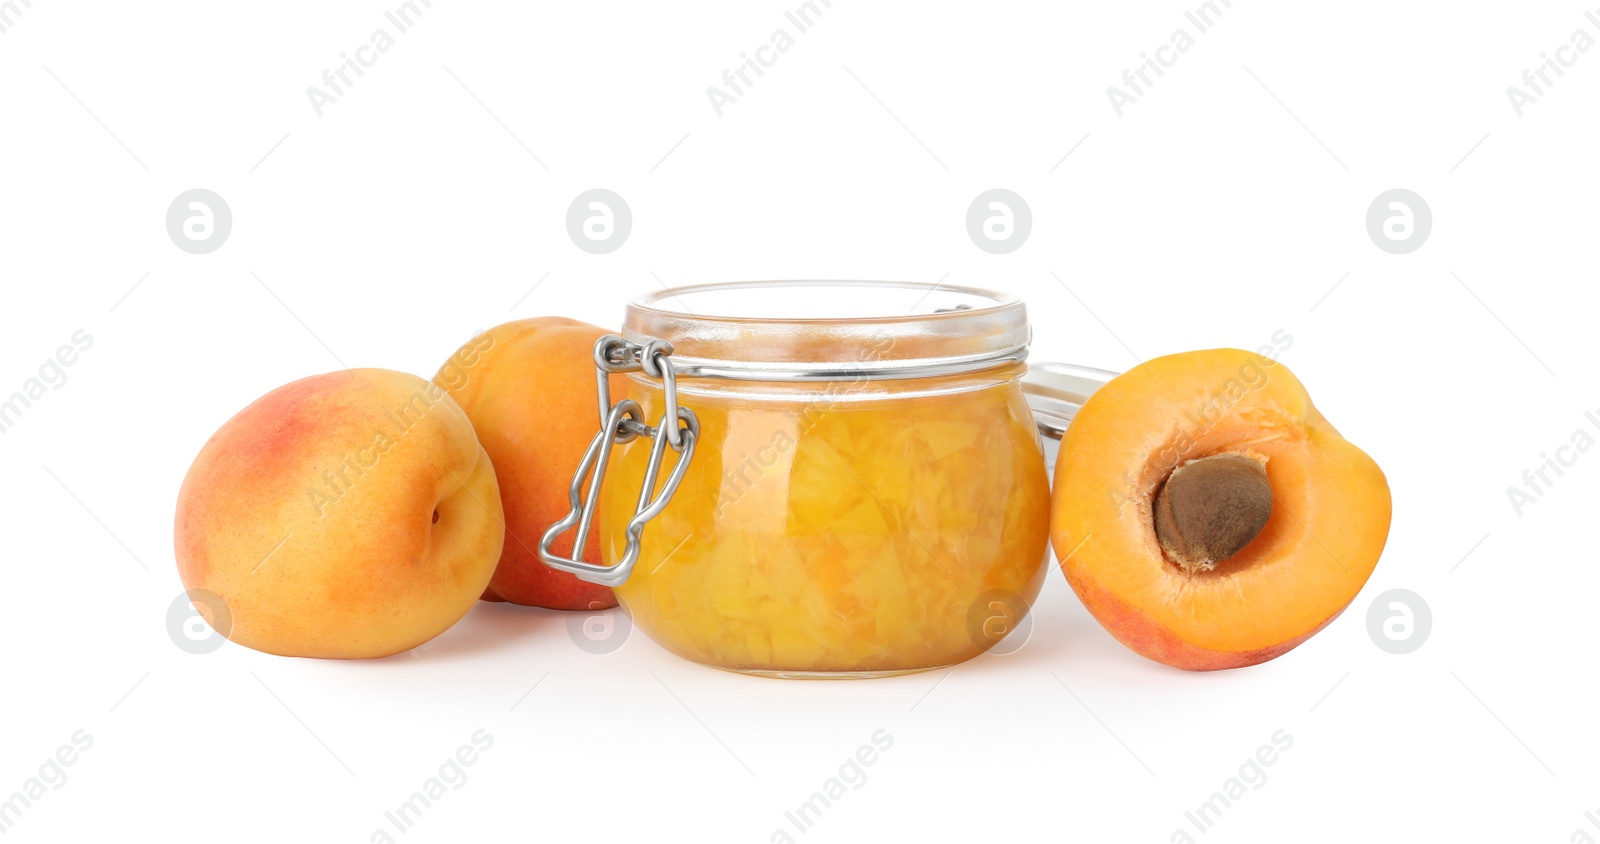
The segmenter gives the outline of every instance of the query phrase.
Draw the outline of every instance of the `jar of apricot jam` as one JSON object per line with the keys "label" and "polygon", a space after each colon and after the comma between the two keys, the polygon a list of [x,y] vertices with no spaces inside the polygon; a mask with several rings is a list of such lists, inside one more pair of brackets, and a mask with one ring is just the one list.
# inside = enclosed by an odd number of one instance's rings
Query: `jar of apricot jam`
{"label": "jar of apricot jam", "polygon": [[[946,667],[985,652],[1020,621],[1041,588],[1047,554],[1050,488],[1038,425],[1021,385],[1030,336],[1025,306],[1014,297],[973,288],[893,282],[744,282],[670,289],[629,303],[622,333],[602,339],[596,349],[602,428],[572,483],[573,512],[545,535],[540,552],[546,564],[613,587],[634,624],[671,652],[701,664],[752,674],[808,678],[884,676]],[[600,530],[601,566],[550,553],[554,537],[576,528],[578,549],[591,528]],[[625,388],[612,397],[607,375],[626,371]]]}

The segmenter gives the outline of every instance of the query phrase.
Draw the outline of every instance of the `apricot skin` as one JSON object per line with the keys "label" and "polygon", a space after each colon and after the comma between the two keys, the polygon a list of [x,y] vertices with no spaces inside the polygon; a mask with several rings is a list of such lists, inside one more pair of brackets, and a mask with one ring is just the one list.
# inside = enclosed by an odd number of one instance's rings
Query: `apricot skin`
{"label": "apricot skin", "polygon": [[328,658],[374,658],[400,653],[428,641],[455,623],[475,605],[499,558],[504,531],[494,469],[461,409],[438,389],[417,376],[374,368],[311,376],[273,390],[236,414],[205,443],[186,475],[179,494],[174,523],[174,556],[184,588],[215,593],[228,607],[232,626],[218,631],[235,643],[277,655]]}
{"label": "apricot skin", "polygon": [[1337,613],[1309,632],[1283,643],[1250,651],[1234,652],[1213,651],[1193,645],[1154,622],[1152,618],[1086,579],[1073,583],[1074,590],[1091,613],[1119,642],[1148,659],[1176,668],[1193,671],[1209,671],[1251,666],[1271,660],[1291,650],[1309,639],[1337,617]]}
{"label": "apricot skin", "polygon": [[[476,336],[447,360],[433,379],[465,410],[495,467],[506,519],[506,535],[502,556],[483,599],[561,610],[605,609],[618,605],[611,589],[544,566],[536,551],[545,530],[569,512],[568,492],[574,471],[600,426],[593,354],[594,343],[608,330],[562,317],[537,317],[505,323]],[[591,531],[582,559],[599,563],[599,533]],[[552,550],[567,555],[573,542],[569,535],[557,541]],[[620,377],[612,377],[613,393],[620,387]]]}
{"label": "apricot skin", "polygon": [[[1186,670],[1213,670],[1253,665],[1275,658],[1301,644],[1336,618],[1360,591],[1382,553],[1391,519],[1391,496],[1382,472],[1371,458],[1343,438],[1313,405],[1303,385],[1281,364],[1249,352],[1223,349],[1174,355],[1149,361],[1114,380],[1089,399],[1066,432],[1056,470],[1051,536],[1066,578],[1087,609],[1120,642],[1149,659]],[[1233,453],[1264,460],[1274,499],[1273,513],[1257,538],[1209,572],[1187,572],[1164,558],[1154,530],[1152,504],[1156,490],[1176,466],[1208,456]]]}

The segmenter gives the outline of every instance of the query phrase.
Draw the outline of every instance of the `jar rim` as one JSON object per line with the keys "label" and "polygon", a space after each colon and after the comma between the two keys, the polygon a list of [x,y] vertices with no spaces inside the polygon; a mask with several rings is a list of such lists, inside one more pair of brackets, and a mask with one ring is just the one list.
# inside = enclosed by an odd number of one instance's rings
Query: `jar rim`
{"label": "jar rim", "polygon": [[[766,322],[807,323],[847,321],[880,322],[904,321],[975,314],[1024,307],[1021,298],[1008,293],[965,285],[892,280],[815,279],[773,279],[706,283],[667,287],[636,296],[627,303],[630,310],[719,321],[755,323]],[[940,292],[960,295],[992,302],[986,307],[938,309],[924,313],[914,312],[924,300],[919,300],[906,309],[907,313],[851,316],[782,316],[778,317],[700,312],[689,309],[683,299],[709,293],[790,288],[838,288],[919,291],[930,296]],[[669,299],[677,300],[685,310],[658,307],[657,303]]]}
{"label": "jar rim", "polygon": [[667,288],[636,297],[628,303],[622,335],[637,344],[660,339],[672,344],[674,366],[684,377],[715,377],[749,380],[829,381],[847,378],[876,379],[929,377],[982,370],[1025,360],[1031,335],[1024,302],[1014,295],[976,287],[938,282],[829,280],[725,281]]}

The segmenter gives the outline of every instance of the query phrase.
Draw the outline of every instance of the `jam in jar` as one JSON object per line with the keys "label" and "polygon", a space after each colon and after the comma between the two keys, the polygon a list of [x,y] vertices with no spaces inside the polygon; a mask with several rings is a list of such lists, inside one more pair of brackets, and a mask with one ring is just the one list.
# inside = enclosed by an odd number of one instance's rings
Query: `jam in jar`
{"label": "jam in jar", "polygon": [[[753,282],[677,288],[631,302],[622,334],[603,339],[597,348],[604,427],[573,484],[574,513],[548,533],[541,549],[547,564],[611,586],[635,625],[668,650],[697,663],[746,673],[787,677],[880,677],[943,667],[977,656],[1015,627],[1040,590],[1047,551],[1050,491],[1038,428],[1020,384],[1030,335],[1024,305],[1010,296],[972,288],[889,282]],[[594,499],[597,480],[601,567],[549,554],[550,539],[565,529],[593,527],[580,493]],[[626,395],[607,395],[606,372],[628,371]]]}

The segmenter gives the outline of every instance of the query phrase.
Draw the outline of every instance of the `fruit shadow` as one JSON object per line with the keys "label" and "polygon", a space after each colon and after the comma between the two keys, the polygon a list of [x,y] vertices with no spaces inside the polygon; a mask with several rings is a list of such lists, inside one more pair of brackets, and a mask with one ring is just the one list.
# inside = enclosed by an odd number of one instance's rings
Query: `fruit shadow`
{"label": "fruit shadow", "polygon": [[449,660],[501,651],[525,645],[530,640],[549,639],[565,628],[568,612],[516,605],[506,602],[493,602],[480,600],[460,621],[434,639],[409,651],[386,658],[380,662],[406,659]]}

